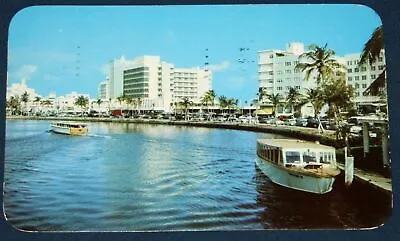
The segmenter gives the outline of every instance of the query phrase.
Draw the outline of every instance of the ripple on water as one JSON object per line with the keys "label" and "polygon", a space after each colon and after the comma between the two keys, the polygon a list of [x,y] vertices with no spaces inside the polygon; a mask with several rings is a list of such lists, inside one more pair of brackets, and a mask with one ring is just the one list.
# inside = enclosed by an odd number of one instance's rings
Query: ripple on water
{"label": "ripple on water", "polygon": [[[42,132],[49,126],[47,121],[26,122],[7,122],[4,182],[4,207],[9,222],[15,227],[26,230],[91,231],[190,230],[234,230],[271,228],[328,227],[354,227],[358,225],[371,225],[383,219],[390,211],[386,201],[360,205],[365,198],[378,195],[367,195],[371,190],[357,189],[347,193],[344,188],[324,197],[311,196],[274,185],[255,165],[255,141],[258,135],[248,132],[213,129],[179,128],[171,126],[161,126],[109,123],[90,123],[91,137],[72,137]],[[263,134],[263,137],[276,137],[275,135]],[[99,138],[105,134],[110,138]]]}

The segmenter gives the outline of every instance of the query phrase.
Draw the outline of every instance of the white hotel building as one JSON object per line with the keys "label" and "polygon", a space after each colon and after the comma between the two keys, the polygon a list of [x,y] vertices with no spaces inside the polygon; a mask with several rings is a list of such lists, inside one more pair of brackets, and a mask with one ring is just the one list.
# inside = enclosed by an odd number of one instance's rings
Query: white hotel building
{"label": "white hotel building", "polygon": [[[304,80],[305,74],[295,69],[296,64],[299,62],[298,58],[304,51],[304,44],[302,43],[295,42],[287,45],[287,50],[264,50],[258,52],[259,59],[258,63],[259,69],[259,87],[265,87],[268,94],[274,94],[278,93],[285,97],[291,87],[298,89],[301,93],[305,93],[306,89],[312,88],[316,87],[316,76],[311,76],[309,80]],[[379,75],[385,67],[384,51],[383,50],[378,60],[378,61],[371,66],[368,63],[358,67],[361,53],[349,54],[342,57],[336,57],[337,61],[346,66],[347,70],[346,76],[347,84],[353,86],[355,90],[355,99],[356,103],[370,102],[375,100],[377,97],[363,96],[363,93],[368,87]]]}
{"label": "white hotel building", "polygon": [[278,93],[283,96],[286,96],[290,88],[294,88],[303,93],[305,92],[307,88],[314,88],[316,85],[315,81],[315,77],[311,77],[309,81],[304,79],[305,74],[299,70],[295,70],[295,67],[299,61],[298,59],[301,54],[304,53],[304,45],[301,43],[291,43],[287,45],[287,50],[264,50],[258,52],[259,60],[258,59],[259,72],[258,70],[259,78],[259,87],[265,88],[268,94],[276,94]]}
{"label": "white hotel building", "polygon": [[171,103],[180,102],[183,97],[187,97],[195,103],[199,103],[201,98],[207,91],[211,89],[211,72],[198,68],[176,68],[173,64],[162,61],[159,56],[142,56],[130,61],[123,61],[117,64],[114,60],[110,65],[110,75],[108,87],[109,87],[110,98],[114,99],[123,94],[128,97],[136,99],[140,98],[142,102],[140,110],[149,110],[171,112]]}

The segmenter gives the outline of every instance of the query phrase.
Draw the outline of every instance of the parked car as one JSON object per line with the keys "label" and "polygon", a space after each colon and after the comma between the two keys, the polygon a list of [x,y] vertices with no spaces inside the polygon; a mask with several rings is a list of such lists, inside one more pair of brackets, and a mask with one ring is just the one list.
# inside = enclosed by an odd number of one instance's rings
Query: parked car
{"label": "parked car", "polygon": [[305,118],[297,118],[296,120],[296,124],[297,126],[306,127],[307,125],[307,119]]}
{"label": "parked car", "polygon": [[290,119],[286,119],[284,122],[285,125],[294,126],[296,125],[296,119],[292,118],[288,118]]}
{"label": "parked car", "polygon": [[307,127],[316,128],[318,127],[319,123],[317,119],[318,118],[312,117],[308,117],[307,120],[307,125],[306,125]]}

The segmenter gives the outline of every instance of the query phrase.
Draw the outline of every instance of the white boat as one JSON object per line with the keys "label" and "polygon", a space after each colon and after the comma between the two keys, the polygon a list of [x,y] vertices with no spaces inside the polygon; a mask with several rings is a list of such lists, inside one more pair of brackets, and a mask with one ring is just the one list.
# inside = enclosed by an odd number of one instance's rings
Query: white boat
{"label": "white boat", "polygon": [[335,148],[317,143],[297,140],[281,139],[259,139],[257,142],[257,154],[256,163],[260,170],[275,183],[282,186],[302,191],[319,194],[329,193],[332,190],[335,177],[340,174],[340,170],[336,164]]}
{"label": "white boat", "polygon": [[88,133],[88,129],[87,125],[83,123],[63,122],[54,122],[50,124],[51,126],[51,130],[56,133],[62,134],[73,135],[87,135]]}

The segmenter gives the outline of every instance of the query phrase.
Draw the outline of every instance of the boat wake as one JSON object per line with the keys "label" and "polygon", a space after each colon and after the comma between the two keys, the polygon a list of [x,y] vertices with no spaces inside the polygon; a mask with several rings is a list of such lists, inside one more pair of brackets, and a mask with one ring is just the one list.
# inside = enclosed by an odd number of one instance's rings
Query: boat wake
{"label": "boat wake", "polygon": [[87,136],[91,137],[104,138],[111,139],[111,136],[103,135],[89,134]]}

